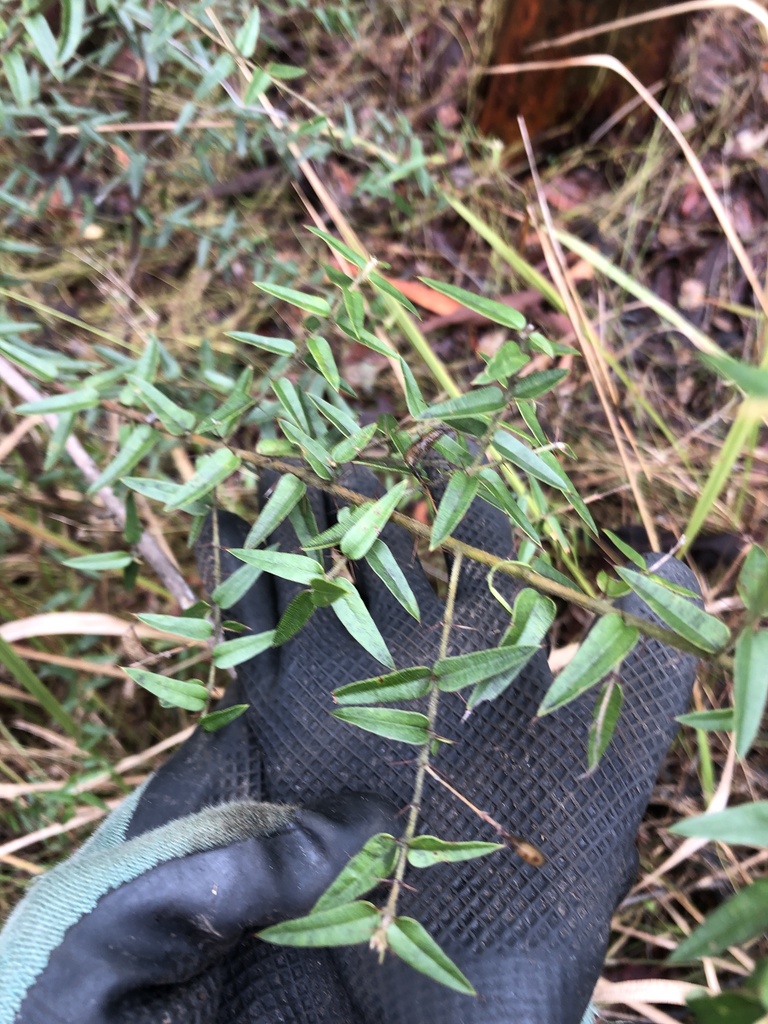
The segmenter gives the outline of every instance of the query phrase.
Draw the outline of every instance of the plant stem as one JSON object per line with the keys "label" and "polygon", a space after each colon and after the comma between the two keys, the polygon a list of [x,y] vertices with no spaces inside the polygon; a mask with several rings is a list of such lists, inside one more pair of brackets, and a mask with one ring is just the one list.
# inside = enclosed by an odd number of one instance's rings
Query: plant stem
{"label": "plant stem", "polygon": [[[626,625],[636,628],[644,635],[677,649],[697,655],[732,672],[733,658],[722,652],[714,654],[699,647],[669,629],[620,609],[607,599],[593,597],[544,576],[525,564],[502,558],[449,536],[438,546],[444,551],[463,556],[516,579],[540,592],[586,609],[596,615],[619,614]],[[359,506],[371,503],[375,500],[334,482],[322,479],[306,467],[251,451],[230,446],[230,450],[246,464],[284,474],[291,474],[309,485],[332,495],[344,503]],[[391,520],[415,536],[429,540],[431,536],[430,528],[401,513],[393,512]],[[113,400],[102,400],[101,406],[135,422],[147,423],[147,415],[141,411],[128,408]],[[222,440],[191,433],[184,440],[206,450],[218,450]],[[179,444],[182,440],[155,422],[154,428]]]}
{"label": "plant stem", "polygon": [[[429,770],[430,750],[435,738],[435,730],[440,692],[437,681],[433,680],[429,695],[427,711],[429,738],[420,748],[415,781],[408,819],[402,836],[389,897],[382,914],[381,923],[371,942],[372,947],[378,949],[382,957],[386,949],[385,932],[396,914],[397,904],[407,863],[408,844],[414,837],[422,803],[425,778]],[[443,660],[447,655],[454,613],[456,596],[463,558],[462,552],[457,554],[451,570],[438,659]]]}

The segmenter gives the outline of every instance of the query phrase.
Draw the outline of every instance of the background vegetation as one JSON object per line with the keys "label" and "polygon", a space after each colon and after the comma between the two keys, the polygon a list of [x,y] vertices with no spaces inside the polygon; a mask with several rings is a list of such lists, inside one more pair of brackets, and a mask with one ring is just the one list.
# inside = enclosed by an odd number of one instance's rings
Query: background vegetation
{"label": "background vegetation", "polygon": [[[673,623],[680,643],[717,654],[701,667],[691,717],[662,774],[640,840],[643,876],[618,911],[600,996],[609,1020],[617,1003],[643,1021],[678,1020],[693,983],[726,994],[695,1007],[700,1020],[758,1021],[768,1012],[761,962],[768,901],[759,879],[765,860],[765,738],[758,730],[766,693],[766,497],[767,301],[765,17],[720,11],[692,23],[661,112],[641,132],[631,118],[557,158],[507,153],[472,127],[482,89],[474,5],[333,3],[193,4],[24,0],[0,11],[2,146],[0,150],[0,585],[0,914],[16,902],[29,878],[66,855],[92,825],[187,735],[195,718],[167,690],[165,708],[143,686],[149,673],[185,682],[194,710],[208,706],[211,654],[187,542],[195,515],[210,500],[254,518],[257,470],[291,453],[327,484],[358,451],[380,468],[391,499],[417,526],[430,516],[415,483],[403,488],[413,444],[437,423],[506,445],[497,495],[516,521],[521,561],[533,567],[533,583],[558,599],[552,661],[567,665],[593,619],[616,550],[592,528],[642,527],[624,538],[695,553],[708,612],[725,620],[729,636],[711,618]],[[424,550],[447,539],[477,486],[476,467],[464,465],[442,519],[422,527]],[[679,967],[665,959],[733,891],[745,893],[736,924],[727,909],[677,957],[711,955]],[[158,616],[191,611],[179,640],[157,638]],[[666,826],[731,805],[730,817],[683,823],[683,845]],[[364,546],[371,533],[363,528],[347,544]],[[562,600],[569,579],[583,597]]]}

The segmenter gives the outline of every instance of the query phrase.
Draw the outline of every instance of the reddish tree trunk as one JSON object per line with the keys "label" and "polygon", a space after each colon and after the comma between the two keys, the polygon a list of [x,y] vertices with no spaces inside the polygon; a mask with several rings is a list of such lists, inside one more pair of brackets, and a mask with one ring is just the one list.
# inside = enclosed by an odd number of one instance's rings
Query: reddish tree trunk
{"label": "reddish tree trunk", "polygon": [[[493,48],[493,65],[598,53],[609,53],[621,60],[646,86],[666,77],[677,40],[686,18],[662,18],[646,23],[609,31],[582,41],[527,53],[530,45],[659,7],[659,0],[631,0],[624,4],[609,0],[496,0],[506,5]],[[482,103],[478,125],[484,133],[498,135],[506,144],[520,141],[516,117],[522,115],[532,136],[574,129],[580,138],[592,130],[635,96],[634,89],[613,71],[589,68],[569,68],[560,70],[528,72],[487,77],[485,98]]]}

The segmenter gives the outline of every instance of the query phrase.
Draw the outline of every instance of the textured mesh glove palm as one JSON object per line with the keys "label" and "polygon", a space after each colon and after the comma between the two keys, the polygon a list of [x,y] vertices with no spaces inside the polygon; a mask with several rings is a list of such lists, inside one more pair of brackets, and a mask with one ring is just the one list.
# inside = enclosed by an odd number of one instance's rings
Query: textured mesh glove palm
{"label": "textured mesh glove palm", "polygon": [[[442,694],[436,731],[453,742],[441,747],[433,762],[452,786],[506,827],[536,844],[548,859],[538,870],[505,850],[483,859],[408,872],[400,910],[420,921],[478,989],[477,998],[460,995],[425,978],[392,956],[381,966],[366,947],[305,951],[279,947],[246,937],[188,984],[131,997],[111,1020],[162,1020],[264,1024],[271,1021],[352,1024],[511,1024],[579,1024],[604,958],[611,914],[636,872],[634,839],[662,759],[675,731],[674,717],[687,707],[695,661],[654,641],[642,640],[623,665],[624,707],[614,739],[595,773],[584,774],[584,747],[594,699],[589,694],[542,720],[534,716],[551,680],[544,650],[539,652],[509,689],[465,718],[466,705],[460,694]],[[413,748],[366,733],[331,717],[333,688],[381,673],[382,669],[346,631],[330,608],[320,609],[293,640],[242,665],[225,701],[250,704],[249,712],[218,733],[198,732],[149,783],[127,828],[128,838],[205,807],[244,798],[306,805],[344,790],[370,791],[403,810],[411,800],[414,779]],[[411,538],[391,524],[382,535],[405,573],[422,611],[418,625],[363,562],[355,565],[355,581],[399,668],[436,661],[444,609],[414,559]],[[485,568],[471,563],[464,568],[459,582],[449,655],[497,646],[510,617],[488,589]],[[465,804],[428,776],[418,830],[449,840],[497,838]],[[264,573],[228,614],[256,632],[272,629],[300,587]],[[506,559],[513,554],[507,517],[478,499],[455,535]],[[235,516],[219,513],[220,568],[225,576],[241,565],[224,549],[242,546],[249,527]],[[198,556],[209,587],[214,585],[211,522],[198,542]],[[315,493],[311,499],[320,530],[333,524],[336,511],[326,497]],[[679,563],[668,562],[660,573],[688,587],[696,587],[690,572]],[[271,539],[285,551],[301,550],[287,523]],[[347,484],[372,494],[375,483],[361,472]],[[495,583],[511,604],[517,587],[497,574]],[[633,613],[653,617],[637,598],[622,602]]]}

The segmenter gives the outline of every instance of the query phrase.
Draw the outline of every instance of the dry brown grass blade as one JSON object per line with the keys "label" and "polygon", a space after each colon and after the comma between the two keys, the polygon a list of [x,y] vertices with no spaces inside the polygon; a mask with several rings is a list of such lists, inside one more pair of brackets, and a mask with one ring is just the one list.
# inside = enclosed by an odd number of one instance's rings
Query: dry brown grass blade
{"label": "dry brown grass blade", "polygon": [[688,996],[695,992],[701,992],[701,987],[689,983],[665,979],[651,978],[614,982],[602,977],[598,981],[592,997],[594,1002],[602,1006],[610,1006],[618,1004],[629,1005],[633,1003],[678,1005],[685,1006]]}
{"label": "dry brown grass blade", "polygon": [[581,57],[500,65],[482,69],[485,74],[518,74],[523,72],[544,71],[573,67],[598,67],[615,72],[627,81],[639,94],[676,141],[709,203],[743,271],[764,314],[768,318],[768,296],[728,214],[722,201],[692,148],[674,121],[640,81],[618,59],[606,54],[594,54]]}
{"label": "dry brown grass blade", "polygon": [[0,636],[9,643],[24,639],[57,635],[76,635],[113,636],[122,637],[131,632],[141,639],[171,639],[185,646],[196,647],[205,646],[205,642],[179,638],[175,635],[160,631],[140,623],[130,621],[105,613],[75,611],[46,613],[0,624]]}
{"label": "dry brown grass blade", "polygon": [[43,422],[43,417],[38,415],[33,415],[22,418],[17,424],[6,436],[0,443],[0,463],[7,459],[26,434]]}
{"label": "dry brown grass blade", "polygon": [[626,451],[625,440],[615,409],[619,397],[612,381],[599,344],[594,336],[579,297],[567,274],[567,263],[557,238],[543,187],[539,177],[531,142],[523,119],[519,117],[518,122],[546,230],[538,228],[535,211],[529,209],[529,214],[537,230],[539,239],[552,279],[562,298],[609,426],[640,516],[654,550],[659,550],[659,541],[653,518],[638,482],[638,475]]}
{"label": "dry brown grass blade", "polygon": [[[634,894],[648,888],[679,864],[692,857],[695,852],[705,846],[709,840],[698,838],[687,838],[678,849],[657,868],[638,882],[630,892]],[[732,736],[729,746],[728,754],[719,784],[707,810],[712,813],[722,810],[727,806],[731,790],[735,760],[735,740]]]}
{"label": "dry brown grass blade", "polygon": [[687,0],[683,3],[666,5],[653,10],[616,19],[557,37],[530,44],[523,51],[527,54],[580,42],[598,35],[649,22],[691,13],[721,9],[739,9],[759,22],[768,34],[768,10],[752,0]]}
{"label": "dry brown grass blade", "polygon": [[54,781],[23,783],[8,783],[0,784],[0,800],[14,800],[33,793],[54,793],[66,791],[75,795],[96,790],[107,785],[113,786],[115,774],[124,775],[137,768],[142,767],[159,755],[181,744],[192,735],[195,727],[191,726],[168,737],[138,754],[124,757],[114,765],[111,771],[92,776],[79,782],[72,786],[66,782]]}
{"label": "dry brown grass blade", "polygon": [[65,823],[48,826],[37,830],[0,845],[0,860],[16,852],[57,836],[69,833],[83,827],[92,825],[118,806],[123,801],[119,799],[106,802],[106,809],[90,806],[81,809]]}

